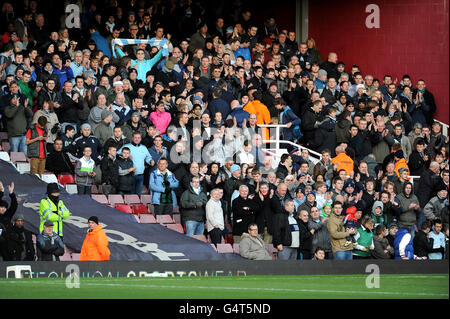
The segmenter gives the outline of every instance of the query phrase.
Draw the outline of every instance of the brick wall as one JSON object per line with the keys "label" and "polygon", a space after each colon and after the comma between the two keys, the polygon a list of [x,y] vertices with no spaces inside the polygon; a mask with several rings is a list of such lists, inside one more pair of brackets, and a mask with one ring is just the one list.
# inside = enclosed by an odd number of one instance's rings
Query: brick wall
{"label": "brick wall", "polygon": [[[315,39],[318,47],[324,59],[330,51],[336,52],[339,59],[345,62],[348,67],[358,63],[364,76],[370,73],[381,80],[384,74],[390,74],[400,81],[403,74],[409,74],[412,78],[414,86],[419,78],[425,79],[428,89],[434,94],[438,108],[434,118],[449,124],[449,4],[447,0],[356,0],[336,1],[325,0],[317,1],[309,1],[309,35]],[[370,13],[365,12],[366,6],[370,4],[378,4],[380,11],[380,28],[368,29],[365,24],[366,18]]]}

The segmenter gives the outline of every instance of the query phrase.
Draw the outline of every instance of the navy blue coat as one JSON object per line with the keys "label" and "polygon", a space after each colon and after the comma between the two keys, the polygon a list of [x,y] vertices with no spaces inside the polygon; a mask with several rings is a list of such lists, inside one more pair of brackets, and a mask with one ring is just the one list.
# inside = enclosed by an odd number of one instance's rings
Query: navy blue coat
{"label": "navy blue coat", "polygon": [[222,115],[222,119],[225,120],[228,116],[231,110],[229,104],[224,101],[223,99],[219,98],[215,98],[210,101],[208,105],[208,109],[209,109],[211,113],[211,116],[213,119],[216,112],[220,112]]}

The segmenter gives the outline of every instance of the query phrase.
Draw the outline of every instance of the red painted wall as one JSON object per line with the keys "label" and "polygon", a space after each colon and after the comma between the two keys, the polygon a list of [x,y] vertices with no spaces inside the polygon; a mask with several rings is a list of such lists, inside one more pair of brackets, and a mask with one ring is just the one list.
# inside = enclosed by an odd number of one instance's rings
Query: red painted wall
{"label": "red painted wall", "polygon": [[[330,51],[338,53],[338,59],[344,61],[346,65],[346,71],[353,64],[359,65],[364,76],[369,73],[382,80],[384,74],[390,74],[400,81],[403,74],[409,74],[412,78],[414,86],[419,78],[425,79],[427,87],[435,96],[437,107],[435,118],[449,124],[449,0],[355,0],[337,1],[323,0],[319,1],[309,0],[309,36],[313,37],[324,59]],[[366,6],[370,4],[377,4],[380,9],[380,29],[368,29],[365,24],[366,18],[370,13],[365,12]]]}

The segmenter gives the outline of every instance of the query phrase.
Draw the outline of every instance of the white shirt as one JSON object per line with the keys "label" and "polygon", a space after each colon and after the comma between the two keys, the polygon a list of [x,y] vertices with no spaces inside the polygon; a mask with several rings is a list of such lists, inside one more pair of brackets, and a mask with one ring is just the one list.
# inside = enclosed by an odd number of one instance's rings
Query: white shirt
{"label": "white shirt", "polygon": [[217,227],[222,230],[224,229],[224,221],[223,212],[222,208],[221,201],[217,201],[212,198],[210,198],[207,203],[205,208],[206,210],[206,221],[207,231],[209,232],[215,228],[217,228]]}

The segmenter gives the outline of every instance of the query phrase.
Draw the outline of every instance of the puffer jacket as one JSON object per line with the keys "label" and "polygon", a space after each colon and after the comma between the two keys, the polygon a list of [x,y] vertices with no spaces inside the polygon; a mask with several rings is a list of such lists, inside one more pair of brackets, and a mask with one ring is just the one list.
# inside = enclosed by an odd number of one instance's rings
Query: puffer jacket
{"label": "puffer jacket", "polygon": [[241,236],[241,240],[239,244],[239,254],[243,257],[252,260],[272,260],[272,258],[266,249],[266,245],[259,235],[256,237],[252,237],[247,233],[243,233]]}
{"label": "puffer jacket", "polygon": [[80,257],[80,261],[106,261],[110,259],[110,251],[108,247],[108,238],[103,230],[101,225],[97,225],[93,230],[88,232],[82,246]]}
{"label": "puffer jacket", "polygon": [[397,198],[400,202],[400,212],[398,220],[399,224],[402,225],[412,226],[412,225],[416,224],[417,218],[419,211],[414,209],[409,209],[410,204],[413,203],[419,204],[419,200],[418,200],[417,196],[412,193],[408,196],[406,196],[404,190],[405,190],[405,186],[409,184],[412,185],[410,182],[404,182],[402,193],[397,196]]}
{"label": "puffer jacket", "polygon": [[423,210],[424,215],[426,218],[431,220],[440,219],[442,220],[442,213],[444,208],[446,204],[445,205],[446,198],[439,198],[439,196],[435,196],[426,204]]}
{"label": "puffer jacket", "polygon": [[347,251],[353,249],[352,245],[348,245],[348,247],[344,246],[346,242],[346,237],[351,235],[345,231],[345,226],[342,218],[334,213],[331,213],[327,224],[327,228],[330,235],[330,239],[333,253],[340,251]]}

